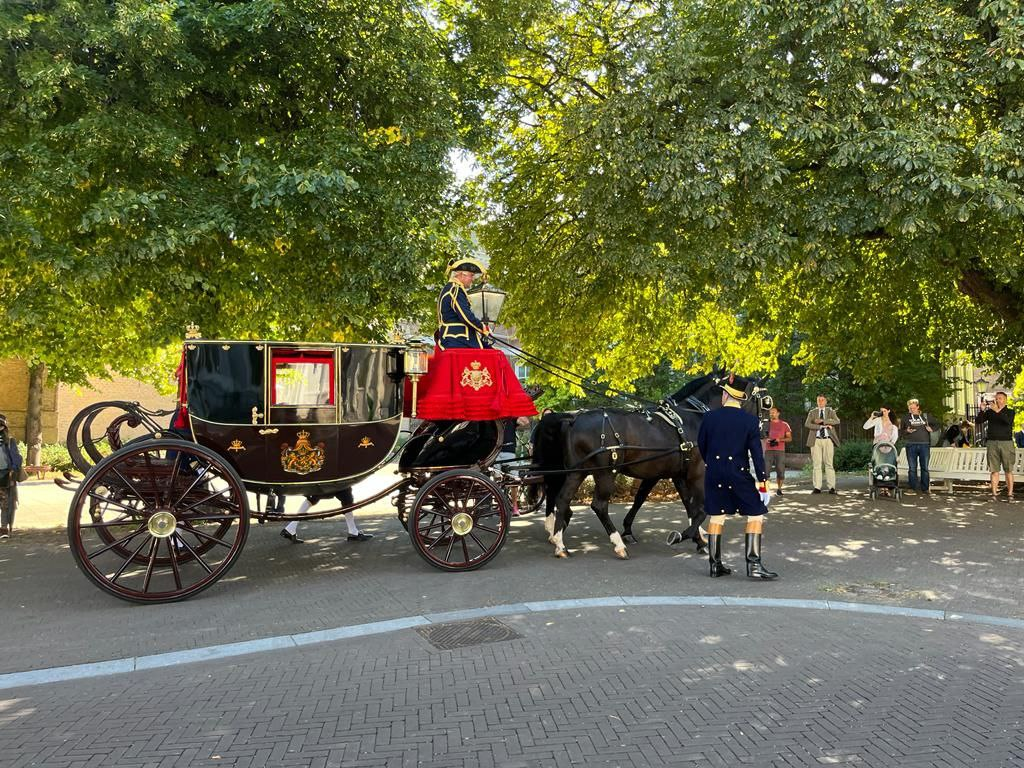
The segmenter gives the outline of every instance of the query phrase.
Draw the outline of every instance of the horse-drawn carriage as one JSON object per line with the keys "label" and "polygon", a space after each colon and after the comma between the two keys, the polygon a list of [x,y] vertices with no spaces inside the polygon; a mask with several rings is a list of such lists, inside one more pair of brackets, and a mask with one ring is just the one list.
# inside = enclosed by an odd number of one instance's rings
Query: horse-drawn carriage
{"label": "horse-drawn carriage", "polygon": [[[501,352],[485,350],[466,366],[464,388],[482,403],[472,421],[448,419],[425,422],[403,443],[403,416],[415,415],[416,384],[426,371],[424,349],[404,344],[328,344],[186,339],[179,375],[179,404],[175,412],[153,412],[129,402],[100,402],[79,412],[69,428],[68,445],[74,465],[85,477],[60,483],[75,491],[67,522],[70,547],[80,569],[101,589],[123,599],[147,604],[191,598],[225,576],[240,555],[253,517],[259,520],[313,520],[338,515],[391,496],[415,550],[431,565],[450,572],[480,568],[498,554],[506,538],[512,506],[510,498],[523,485],[522,473],[503,472],[494,462],[503,440],[500,417],[530,414],[521,399],[501,395],[502,376],[494,362],[510,367]],[[399,478],[389,487],[346,508],[285,515],[266,500],[284,495],[331,496],[374,473],[397,457]],[[479,393],[489,387],[498,393],[484,402]]]}

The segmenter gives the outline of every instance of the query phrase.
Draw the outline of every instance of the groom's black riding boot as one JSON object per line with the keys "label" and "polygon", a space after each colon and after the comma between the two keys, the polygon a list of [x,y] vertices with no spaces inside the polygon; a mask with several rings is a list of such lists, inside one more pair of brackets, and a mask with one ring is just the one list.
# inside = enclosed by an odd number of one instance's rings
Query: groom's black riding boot
{"label": "groom's black riding boot", "polygon": [[747,576],[751,578],[766,580],[772,580],[777,578],[778,574],[765,568],[761,559],[761,551],[762,533],[745,533],[746,545],[746,562]]}
{"label": "groom's black riding boot", "polygon": [[708,533],[707,544],[710,564],[709,573],[710,577],[718,577],[731,574],[733,570],[723,564],[721,558],[721,534],[712,534]]}

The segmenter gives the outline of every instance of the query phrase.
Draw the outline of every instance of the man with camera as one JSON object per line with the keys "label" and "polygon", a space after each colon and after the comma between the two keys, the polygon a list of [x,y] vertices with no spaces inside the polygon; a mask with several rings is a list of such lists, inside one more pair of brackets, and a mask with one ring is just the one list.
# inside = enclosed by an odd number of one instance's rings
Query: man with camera
{"label": "man with camera", "polygon": [[786,444],[792,441],[792,431],[790,425],[780,418],[780,410],[776,407],[772,407],[769,411],[768,431],[764,447],[767,471],[769,476],[774,469],[777,484],[776,495],[783,496],[783,484],[785,476],[785,456]]}
{"label": "man with camera", "polygon": [[999,472],[1001,467],[1006,478],[1007,496],[1006,501],[1014,501],[1014,480],[1013,471],[1016,459],[1016,451],[1012,434],[1015,415],[1014,409],[1007,406],[1007,392],[998,391],[992,404],[983,398],[975,425],[987,424],[987,434],[986,447],[988,468],[990,473],[992,500],[1001,500],[999,493]]}
{"label": "man with camera", "polygon": [[922,412],[918,398],[913,398],[907,401],[908,413],[902,417],[898,431],[903,438],[908,465],[908,486],[911,491],[918,491],[925,496],[930,493],[930,477],[929,472],[931,436],[939,427],[937,420],[929,414]]}

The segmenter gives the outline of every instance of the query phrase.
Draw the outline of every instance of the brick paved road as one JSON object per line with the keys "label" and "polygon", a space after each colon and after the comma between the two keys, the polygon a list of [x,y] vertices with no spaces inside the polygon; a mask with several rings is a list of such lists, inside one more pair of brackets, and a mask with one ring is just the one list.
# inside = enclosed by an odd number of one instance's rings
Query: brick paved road
{"label": "brick paved road", "polygon": [[1024,766],[1024,638],[967,625],[809,611],[678,607],[565,611],[501,618],[523,638],[448,651],[437,650],[413,630],[219,662],[9,691],[0,698],[0,763],[9,768],[43,764],[49,768],[211,766],[434,766],[438,768],[586,766],[802,766],[847,763],[870,766]]}
{"label": "brick paved road", "polygon": [[[689,547],[670,549],[662,543],[667,530],[678,527],[678,504],[653,504],[643,510],[636,526],[644,541],[631,547],[630,561],[616,561],[594,516],[584,508],[574,516],[568,542],[576,554],[566,562],[553,558],[538,516],[518,519],[501,554],[483,570],[465,574],[444,574],[422,563],[394,517],[361,517],[363,527],[378,535],[364,545],[346,542],[343,521],[303,525],[309,543],[294,546],[277,535],[277,526],[254,527],[242,557],[227,578],[194,600],[158,607],[132,606],[101,593],[77,571],[62,533],[31,531],[0,544],[0,641],[11,652],[0,654],[0,673],[155,653],[441,611],[547,599],[625,595],[708,594],[846,600],[1024,618],[1021,539],[1024,504],[994,504],[971,492],[899,505],[889,501],[868,502],[862,494],[845,493],[838,498],[811,496],[804,490],[774,503],[766,531],[766,561],[783,574],[774,584],[757,584],[740,577],[712,580],[706,577],[706,562]],[[726,555],[736,563],[743,543],[740,525],[727,526]]]}

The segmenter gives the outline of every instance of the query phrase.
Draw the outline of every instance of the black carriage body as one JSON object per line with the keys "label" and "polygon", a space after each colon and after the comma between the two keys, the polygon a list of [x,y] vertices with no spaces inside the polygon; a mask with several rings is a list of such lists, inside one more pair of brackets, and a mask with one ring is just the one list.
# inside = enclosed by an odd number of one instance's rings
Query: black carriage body
{"label": "black carriage body", "polygon": [[331,495],[369,475],[390,458],[398,440],[403,410],[403,347],[394,345],[294,343],[263,341],[188,340],[184,355],[185,399],[193,440],[225,457],[251,491],[273,489],[286,494]]}

